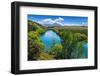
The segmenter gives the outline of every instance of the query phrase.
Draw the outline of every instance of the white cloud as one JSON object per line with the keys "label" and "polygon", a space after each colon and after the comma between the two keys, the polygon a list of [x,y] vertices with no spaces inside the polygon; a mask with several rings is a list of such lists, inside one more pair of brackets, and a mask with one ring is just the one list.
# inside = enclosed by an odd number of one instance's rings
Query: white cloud
{"label": "white cloud", "polygon": [[82,22],[82,25],[87,25],[87,23],[86,22]]}
{"label": "white cloud", "polygon": [[46,19],[45,19],[41,21],[42,23],[53,24],[55,22],[50,18]]}
{"label": "white cloud", "polygon": [[44,19],[38,22],[41,24],[46,25],[48,25],[46,24],[53,26],[51,25],[57,24],[55,25],[59,24],[57,25],[63,25],[63,23],[61,23],[65,20],[64,19],[60,17],[56,19],[52,19],[50,18]]}
{"label": "white cloud", "polygon": [[64,20],[64,19],[60,17],[57,19],[55,19],[55,22],[63,22]]}
{"label": "white cloud", "polygon": [[62,26],[65,25],[61,22],[57,22],[55,23]]}

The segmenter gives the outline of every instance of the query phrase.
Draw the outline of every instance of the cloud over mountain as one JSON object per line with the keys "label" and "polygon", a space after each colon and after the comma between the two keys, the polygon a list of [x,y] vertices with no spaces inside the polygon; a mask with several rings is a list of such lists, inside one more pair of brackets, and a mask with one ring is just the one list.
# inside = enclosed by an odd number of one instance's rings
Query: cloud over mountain
{"label": "cloud over mountain", "polygon": [[63,26],[63,23],[64,19],[60,17],[56,18],[58,19],[52,19],[50,18],[44,19],[38,22],[41,24],[47,26]]}

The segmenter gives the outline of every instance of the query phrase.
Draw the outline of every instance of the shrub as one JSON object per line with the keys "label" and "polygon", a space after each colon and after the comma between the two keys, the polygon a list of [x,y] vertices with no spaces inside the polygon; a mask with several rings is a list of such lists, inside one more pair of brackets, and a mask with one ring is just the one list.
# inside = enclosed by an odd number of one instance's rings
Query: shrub
{"label": "shrub", "polygon": [[40,55],[41,51],[44,50],[44,45],[41,41],[39,37],[38,37],[36,33],[32,32],[29,32],[28,35],[28,60],[38,60]]}

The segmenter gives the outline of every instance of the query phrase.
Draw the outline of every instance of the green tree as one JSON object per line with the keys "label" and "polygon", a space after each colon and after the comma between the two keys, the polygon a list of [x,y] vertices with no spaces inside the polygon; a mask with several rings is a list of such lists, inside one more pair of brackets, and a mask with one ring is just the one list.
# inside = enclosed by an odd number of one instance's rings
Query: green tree
{"label": "green tree", "polygon": [[[63,46],[63,51],[62,54],[63,54],[63,57],[64,59],[71,59],[71,58],[80,58],[84,56],[82,54],[85,54],[83,53],[85,51],[83,50],[83,44],[82,44],[82,41],[88,40],[87,39],[86,36],[79,33],[74,33],[70,31],[63,31],[60,33],[60,35],[62,39],[62,46]],[[74,54],[75,53],[75,56],[73,56]],[[75,52],[76,52],[76,53]],[[81,53],[80,53],[81,52]],[[80,55],[79,55],[80,54]],[[82,56],[81,56],[82,55]]]}
{"label": "green tree", "polygon": [[28,35],[28,60],[38,60],[40,55],[41,51],[44,50],[44,45],[40,39],[37,35],[37,34],[33,32],[29,32]]}
{"label": "green tree", "polygon": [[60,44],[55,44],[57,45],[53,46],[52,51],[51,51],[55,58],[57,59],[61,59],[62,51],[62,45]]}

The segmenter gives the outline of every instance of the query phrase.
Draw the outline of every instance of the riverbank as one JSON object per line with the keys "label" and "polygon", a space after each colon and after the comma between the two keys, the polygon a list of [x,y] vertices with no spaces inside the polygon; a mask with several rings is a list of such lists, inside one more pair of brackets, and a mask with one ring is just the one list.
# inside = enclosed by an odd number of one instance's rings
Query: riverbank
{"label": "riverbank", "polygon": [[[52,29],[39,24],[35,22],[35,23],[31,21],[32,22],[29,22],[28,26],[31,26],[30,30],[28,32],[28,60],[48,60],[52,59],[50,60],[55,59],[72,59],[87,58],[85,54],[86,50],[84,53],[84,46],[83,48],[84,44],[82,43],[87,43],[87,27],[59,27],[55,26],[57,27],[52,27]],[[45,55],[45,57],[48,56],[50,57],[44,58]],[[45,48],[50,47],[47,49]],[[41,53],[42,51],[42,55]]]}

